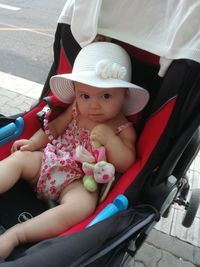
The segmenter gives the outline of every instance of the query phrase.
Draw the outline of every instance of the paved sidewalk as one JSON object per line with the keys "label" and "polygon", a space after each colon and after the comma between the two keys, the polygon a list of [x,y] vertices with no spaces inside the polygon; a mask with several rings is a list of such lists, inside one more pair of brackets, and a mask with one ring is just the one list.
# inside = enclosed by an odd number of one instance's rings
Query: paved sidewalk
{"label": "paved sidewalk", "polygon": [[[166,219],[161,219],[150,233],[146,241],[138,252],[134,260],[132,260],[128,267],[189,267],[200,266],[200,210],[199,210],[192,226],[188,229],[183,227],[181,224],[182,219],[184,215],[184,209],[178,206],[174,206],[171,211],[169,217]],[[34,94],[31,93],[31,90],[27,90],[20,94],[17,90],[11,91],[7,88],[3,88],[0,82],[0,112],[8,116],[25,111],[28,111],[29,107],[35,102],[41,90],[34,89]],[[188,172],[188,175],[190,180],[191,188],[200,188],[200,155],[197,155]],[[37,87],[41,89],[41,85]]]}

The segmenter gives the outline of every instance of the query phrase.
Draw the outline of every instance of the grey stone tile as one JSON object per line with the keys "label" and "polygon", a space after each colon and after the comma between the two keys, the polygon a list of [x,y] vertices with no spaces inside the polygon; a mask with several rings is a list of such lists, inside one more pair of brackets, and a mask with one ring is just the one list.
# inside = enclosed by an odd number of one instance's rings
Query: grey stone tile
{"label": "grey stone tile", "polygon": [[174,218],[172,225],[171,232],[170,234],[180,239],[190,243],[196,246],[200,247],[200,230],[199,232],[200,226],[200,220],[199,218],[195,218],[191,228],[186,228],[182,225],[182,221],[185,214],[185,212],[184,211],[179,209],[175,209]]}
{"label": "grey stone tile", "polygon": [[[161,259],[162,255],[162,251],[160,249],[153,246],[149,244],[145,243],[144,243],[140,250],[137,253],[135,257],[135,265],[136,263],[140,263],[144,264],[145,267],[153,267],[157,266],[158,263]],[[134,267],[137,266],[136,264]]]}
{"label": "grey stone tile", "polygon": [[169,253],[165,251],[162,251],[162,257],[160,261],[158,262],[157,267],[167,267],[171,266],[176,267],[196,267],[196,266],[188,261],[183,260],[182,258],[178,258],[174,256],[175,255]]}
{"label": "grey stone tile", "polygon": [[9,101],[11,101],[9,100],[11,99],[6,96],[1,96],[0,99],[0,105],[2,108],[3,110],[3,106],[5,109],[5,104]]}
{"label": "grey stone tile", "polygon": [[[196,169],[189,169],[187,173],[189,181],[190,187],[190,189],[200,188],[200,162],[199,161],[199,166],[197,165],[196,165]],[[196,157],[194,161],[194,162],[198,162],[199,160],[198,158],[200,157]],[[198,169],[197,167],[198,166]]]}
{"label": "grey stone tile", "polygon": [[153,229],[148,237],[146,241],[149,244],[169,253],[174,255],[176,257],[188,262],[188,261],[198,266],[200,266],[200,248],[174,237]]}
{"label": "grey stone tile", "polygon": [[[35,100],[31,98],[19,94],[13,93],[11,97],[6,96],[0,97],[0,113],[6,115],[4,116],[9,116],[17,114],[23,112],[27,112],[30,108],[33,103],[35,103]],[[1,91],[0,94],[1,96]]]}

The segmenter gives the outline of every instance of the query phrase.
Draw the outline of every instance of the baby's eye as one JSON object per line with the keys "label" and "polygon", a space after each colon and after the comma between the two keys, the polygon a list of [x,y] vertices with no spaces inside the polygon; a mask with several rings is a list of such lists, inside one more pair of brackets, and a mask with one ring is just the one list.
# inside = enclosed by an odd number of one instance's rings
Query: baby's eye
{"label": "baby's eye", "polygon": [[107,93],[106,93],[102,95],[102,98],[107,100],[108,99],[109,99],[113,96],[111,94]]}
{"label": "baby's eye", "polygon": [[87,100],[91,97],[89,95],[85,94],[81,94],[81,96],[80,96],[83,100]]}

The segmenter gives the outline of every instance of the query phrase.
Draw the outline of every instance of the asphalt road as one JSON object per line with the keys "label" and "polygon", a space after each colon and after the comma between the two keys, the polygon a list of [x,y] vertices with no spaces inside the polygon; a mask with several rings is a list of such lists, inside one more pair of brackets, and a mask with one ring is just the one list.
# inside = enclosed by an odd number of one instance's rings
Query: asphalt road
{"label": "asphalt road", "polygon": [[44,83],[52,63],[53,59],[53,48],[54,36],[57,25],[58,18],[66,1],[67,0],[61,0],[57,1],[53,0],[0,0],[0,71],[30,80],[39,83]]}

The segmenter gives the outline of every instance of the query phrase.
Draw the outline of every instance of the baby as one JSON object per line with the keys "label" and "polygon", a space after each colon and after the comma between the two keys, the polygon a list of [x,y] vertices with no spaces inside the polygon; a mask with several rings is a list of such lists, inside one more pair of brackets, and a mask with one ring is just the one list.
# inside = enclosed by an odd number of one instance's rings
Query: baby
{"label": "baby", "polygon": [[17,245],[29,242],[35,242],[56,236],[90,216],[95,210],[98,200],[98,191],[90,192],[84,188],[82,179],[83,173],[79,162],[75,161],[74,154],[77,146],[82,146],[89,151],[92,151],[92,141],[97,141],[105,147],[107,161],[113,164],[118,172],[124,172],[135,162],[135,147],[136,135],[131,123],[126,119],[126,115],[134,114],[142,110],[148,101],[149,95],[147,91],[131,83],[131,61],[126,51],[116,44],[105,42],[95,42],[83,48],[78,54],[74,64],[72,73],[53,76],[50,81],[51,90],[58,99],[69,104],[68,108],[59,116],[49,123],[49,132],[45,133],[41,128],[28,140],[24,139],[15,141],[11,150],[12,154],[0,162],[0,193],[7,192],[20,178],[33,185],[39,198],[49,198],[55,200],[59,205],[23,223],[14,226],[0,236],[0,258],[6,258]]}

